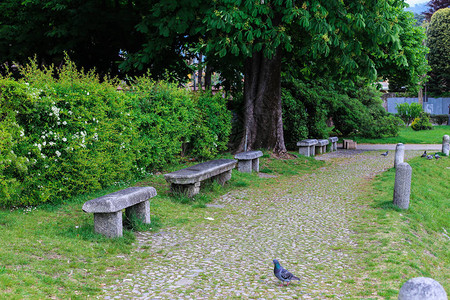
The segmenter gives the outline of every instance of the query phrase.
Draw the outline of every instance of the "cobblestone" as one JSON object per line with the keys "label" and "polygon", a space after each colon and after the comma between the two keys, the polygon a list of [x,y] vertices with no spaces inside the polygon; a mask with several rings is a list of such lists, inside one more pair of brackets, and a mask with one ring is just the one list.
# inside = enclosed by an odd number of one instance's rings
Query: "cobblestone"
{"label": "cobblestone", "polygon": [[[393,166],[393,156],[383,157],[377,152],[371,152],[339,150],[316,157],[328,161],[326,166],[318,170],[312,175],[290,177],[286,179],[277,178],[278,182],[259,190],[234,191],[223,196],[212,203],[216,208],[208,208],[214,221],[206,220],[200,225],[192,229],[178,228],[168,228],[158,233],[143,232],[137,234],[136,251],[147,251],[150,255],[143,263],[141,271],[135,274],[129,274],[112,286],[105,287],[103,299],[224,299],[228,298],[259,299],[323,299],[329,297],[339,299],[348,298],[349,294],[346,282],[353,279],[358,259],[356,233],[352,231],[359,213],[367,207],[360,196],[367,179]],[[281,287],[273,274],[273,258],[279,259],[282,265],[301,278],[301,282],[295,282],[287,287]],[[406,151],[405,160],[413,154]]]}

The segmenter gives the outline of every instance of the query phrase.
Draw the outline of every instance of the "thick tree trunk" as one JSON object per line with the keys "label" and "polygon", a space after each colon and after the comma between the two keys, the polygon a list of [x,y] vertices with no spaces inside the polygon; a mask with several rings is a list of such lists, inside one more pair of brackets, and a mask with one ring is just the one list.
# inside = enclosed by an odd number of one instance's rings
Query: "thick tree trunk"
{"label": "thick tree trunk", "polygon": [[[271,59],[265,57],[262,52],[254,53],[252,57],[247,59],[245,64],[244,99],[244,132],[243,137],[238,148],[238,152],[253,150],[262,148],[270,150],[279,155],[283,155],[287,152],[284,141],[283,130],[281,102],[281,54],[279,49]],[[247,149],[244,148],[247,143]]]}

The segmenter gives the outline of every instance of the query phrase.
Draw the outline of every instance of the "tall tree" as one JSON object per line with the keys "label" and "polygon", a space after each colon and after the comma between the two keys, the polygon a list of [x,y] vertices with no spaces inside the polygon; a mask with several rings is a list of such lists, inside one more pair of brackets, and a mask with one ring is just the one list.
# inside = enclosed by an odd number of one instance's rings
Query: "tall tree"
{"label": "tall tree", "polygon": [[428,85],[430,91],[439,94],[445,93],[450,91],[450,7],[436,11],[432,16],[428,31],[428,44],[430,51],[428,58],[431,69],[430,78]]}
{"label": "tall tree", "polygon": [[0,5],[0,62],[13,61],[20,63],[27,62],[28,58],[37,55],[40,61],[47,64],[63,62],[65,50],[77,64],[86,68],[96,68],[98,72],[118,74],[118,66],[116,62],[121,60],[119,55],[121,50],[137,51],[144,42],[143,35],[133,29],[141,19],[140,11],[147,8],[146,1],[116,0],[26,0],[22,1],[10,0],[1,0]]}
{"label": "tall tree", "polygon": [[155,0],[150,1],[138,0],[27,0],[21,1],[5,0],[0,3],[0,60],[24,59],[36,53],[47,62],[59,59],[64,49],[79,64],[86,67],[96,66],[100,71],[119,72],[115,64],[122,56],[126,58],[119,68],[123,72],[144,72],[148,67],[154,77],[168,76],[180,80],[192,71],[185,62],[191,57],[203,54],[207,59],[206,63],[226,79],[223,84],[230,88],[240,86],[244,75],[244,123],[245,133],[238,150],[243,150],[247,136],[248,149],[266,148],[281,154],[285,153],[281,109],[280,75],[288,59],[299,61],[303,74],[332,74],[337,78],[351,79],[359,75],[374,81],[387,64],[405,67],[416,62],[406,55],[408,45],[401,40],[405,35],[401,14],[405,3],[401,0],[314,0],[304,1],[282,0]]}
{"label": "tall tree", "polygon": [[281,112],[280,76],[283,62],[289,52],[295,52],[295,57],[305,60],[304,67],[307,71],[314,65],[316,70],[348,77],[360,75],[375,81],[377,74],[377,68],[381,69],[387,65],[407,67],[409,63],[401,37],[405,32],[399,19],[405,5],[402,0],[375,0],[335,1],[316,0],[308,1],[276,0],[217,0],[212,2],[199,0],[184,1],[156,1],[142,24],[149,41],[142,50],[129,56],[129,60],[123,65],[127,66],[138,64],[145,58],[157,59],[162,50],[161,45],[172,45],[174,41],[179,41],[179,49],[195,49],[209,57],[217,58],[222,64],[213,67],[220,72],[233,74],[232,70],[240,70],[244,75],[244,123],[245,133],[238,150],[243,150],[246,141],[249,149],[266,148],[280,154],[285,153]]}
{"label": "tall tree", "polygon": [[450,6],[450,0],[430,0],[427,4],[430,8],[428,11],[424,12],[424,14],[427,20],[430,21],[433,14],[440,9],[447,8],[449,8]]}

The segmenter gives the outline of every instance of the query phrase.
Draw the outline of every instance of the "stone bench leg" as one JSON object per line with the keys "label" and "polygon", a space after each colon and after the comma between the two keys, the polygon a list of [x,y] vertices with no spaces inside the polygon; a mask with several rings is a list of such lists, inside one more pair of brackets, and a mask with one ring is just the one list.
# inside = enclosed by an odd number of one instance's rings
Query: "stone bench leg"
{"label": "stone bench leg", "polygon": [[125,214],[128,219],[130,219],[133,215],[143,222],[144,223],[150,224],[151,223],[150,216],[150,205],[149,200],[145,201],[129,207],[125,209]]}
{"label": "stone bench leg", "polygon": [[256,172],[259,172],[259,158],[256,158],[252,160],[252,170]]}
{"label": "stone bench leg", "polygon": [[109,213],[94,213],[94,228],[95,232],[106,236],[112,238],[116,237],[120,237],[123,235],[122,214],[122,210],[117,212]]}
{"label": "stone bench leg", "polygon": [[333,142],[332,145],[332,151],[337,151],[337,142]]}
{"label": "stone bench leg", "polygon": [[322,154],[323,152],[323,147],[322,146],[318,146],[316,147],[315,147],[317,151],[315,151],[319,154]]}
{"label": "stone bench leg", "polygon": [[299,154],[306,156],[313,156],[311,152],[311,147],[305,146],[303,147],[299,147]]}
{"label": "stone bench leg", "polygon": [[252,171],[259,172],[259,158],[254,158],[256,159],[244,160],[239,160],[238,165],[238,171],[240,172],[251,173]]}
{"label": "stone bench leg", "polygon": [[310,150],[311,156],[315,156],[316,154],[315,150],[315,146],[313,145],[314,146],[310,146]]}
{"label": "stone bench leg", "polygon": [[193,184],[176,184],[172,183],[171,186],[171,191],[174,193],[179,193],[186,194],[188,198],[189,197],[192,197],[200,192],[200,182],[197,182]]}
{"label": "stone bench leg", "polygon": [[226,181],[230,180],[232,175],[232,170],[229,170],[225,172],[215,176],[212,179],[216,181],[221,185],[224,185]]}
{"label": "stone bench leg", "polygon": [[252,160],[239,160],[238,165],[238,171],[240,172],[251,173],[252,171]]}

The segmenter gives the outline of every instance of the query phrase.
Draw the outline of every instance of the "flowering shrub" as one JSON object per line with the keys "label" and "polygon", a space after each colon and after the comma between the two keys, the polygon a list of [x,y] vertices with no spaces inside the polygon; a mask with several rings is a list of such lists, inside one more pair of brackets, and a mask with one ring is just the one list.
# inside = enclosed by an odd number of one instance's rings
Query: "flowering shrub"
{"label": "flowering shrub", "polygon": [[411,125],[411,128],[416,131],[425,130],[432,130],[433,128],[433,126],[430,121],[429,118],[428,114],[427,114],[423,112],[420,116],[420,117],[415,118]]}
{"label": "flowering shrub", "polygon": [[107,79],[100,80],[93,72],[78,71],[72,62],[68,61],[59,71],[52,68],[40,70],[33,61],[23,69],[23,80],[15,81],[9,78],[0,78],[0,206],[31,205],[47,202],[59,202],[74,195],[107,187],[119,182],[126,182],[142,176],[173,161],[182,154],[184,149],[199,157],[210,158],[225,148],[228,139],[230,122],[223,99],[204,95],[196,96],[171,84],[163,82],[156,83],[145,77],[138,78],[128,92],[116,91],[117,82]]}

